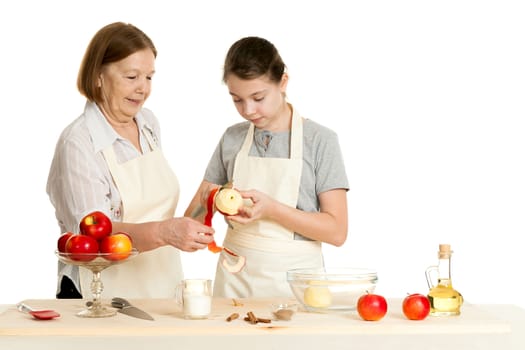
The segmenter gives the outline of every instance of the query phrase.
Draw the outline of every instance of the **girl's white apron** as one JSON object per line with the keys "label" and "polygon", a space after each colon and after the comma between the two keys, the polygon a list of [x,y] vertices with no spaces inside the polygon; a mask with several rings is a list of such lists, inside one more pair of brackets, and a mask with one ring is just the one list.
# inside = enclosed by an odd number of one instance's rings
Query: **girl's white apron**
{"label": "girl's white apron", "polygon": [[[228,272],[221,263],[222,259],[229,259],[222,250],[217,267],[214,288],[214,296],[225,297],[258,297],[293,296],[286,279],[286,270],[295,268],[323,267],[323,260],[320,242],[314,241],[294,240],[294,233],[277,223],[269,220],[260,220],[244,225],[233,223],[227,231],[223,246],[240,255],[246,257],[246,265],[242,271],[235,273]],[[298,199],[303,160],[303,133],[302,118],[294,111],[292,117],[292,124],[290,140],[290,158],[265,158],[248,156],[254,137],[254,124],[250,125],[246,138],[236,158],[233,175],[233,183],[236,188],[243,190],[256,189],[289,206],[296,207]]]}
{"label": "girl's white apron", "polygon": [[[103,153],[123,203],[123,222],[137,223],[163,220],[173,217],[179,197],[179,183],[160,149],[153,142],[150,135],[145,133],[152,151],[122,164],[118,163],[112,146],[105,149]],[[183,279],[183,274],[179,250],[171,246],[167,246],[141,253],[129,261],[109,267],[101,272],[101,278],[103,285],[103,295],[110,297],[118,296],[132,298],[169,298],[174,296],[176,285]],[[81,288],[84,298],[89,294],[92,272],[80,267]]]}

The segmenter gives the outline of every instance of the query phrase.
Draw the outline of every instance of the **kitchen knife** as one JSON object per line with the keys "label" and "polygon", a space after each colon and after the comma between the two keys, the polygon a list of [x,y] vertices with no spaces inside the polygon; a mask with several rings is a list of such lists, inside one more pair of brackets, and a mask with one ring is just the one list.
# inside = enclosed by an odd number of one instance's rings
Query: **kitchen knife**
{"label": "kitchen knife", "polygon": [[129,302],[125,299],[117,297],[112,299],[111,306],[118,309],[117,311],[130,316],[147,320],[154,320],[154,318],[146,312],[134,306]]}

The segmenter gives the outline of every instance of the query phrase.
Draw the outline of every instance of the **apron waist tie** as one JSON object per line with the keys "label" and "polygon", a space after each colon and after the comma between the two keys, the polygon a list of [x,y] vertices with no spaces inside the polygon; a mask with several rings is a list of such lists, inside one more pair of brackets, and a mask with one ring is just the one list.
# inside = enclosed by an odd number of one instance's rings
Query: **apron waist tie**
{"label": "apron waist tie", "polygon": [[257,250],[265,252],[270,252],[284,254],[316,254],[321,253],[321,242],[317,241],[308,241],[288,239],[284,239],[268,238],[242,231],[233,230],[229,228],[223,243],[226,248],[230,244],[239,246],[245,248]]}

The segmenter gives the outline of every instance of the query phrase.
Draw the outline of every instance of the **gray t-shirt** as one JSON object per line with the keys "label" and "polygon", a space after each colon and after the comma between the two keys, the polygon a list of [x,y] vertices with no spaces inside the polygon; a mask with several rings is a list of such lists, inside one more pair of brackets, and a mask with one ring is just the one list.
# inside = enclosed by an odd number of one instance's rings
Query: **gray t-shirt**
{"label": "gray t-shirt", "polygon": [[[333,131],[309,119],[304,119],[303,124],[303,164],[297,208],[307,212],[319,212],[319,204],[318,195],[323,192],[335,189],[349,189],[347,176],[337,134]],[[217,184],[224,184],[232,179],[235,160],[236,155],[239,151],[246,136],[250,122],[244,121],[227,128],[220,140],[210,160],[205,173],[204,180]],[[290,148],[290,131],[276,133],[255,128],[254,139],[249,155],[259,157],[289,158]]]}

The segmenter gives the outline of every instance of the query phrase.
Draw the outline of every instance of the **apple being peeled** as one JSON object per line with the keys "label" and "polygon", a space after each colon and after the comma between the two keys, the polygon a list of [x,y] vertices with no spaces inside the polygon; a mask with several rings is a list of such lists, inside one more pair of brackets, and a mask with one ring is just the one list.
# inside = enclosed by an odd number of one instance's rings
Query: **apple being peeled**
{"label": "apple being peeled", "polygon": [[357,310],[362,319],[369,321],[378,321],[384,317],[387,312],[388,307],[386,300],[383,296],[376,294],[372,294],[368,293],[363,295],[358,299],[357,306]]}
{"label": "apple being peeled", "polygon": [[423,320],[429,315],[430,311],[430,302],[427,296],[422,294],[416,293],[408,295],[403,301],[402,306],[403,314],[410,320]]}
{"label": "apple being peeled", "polygon": [[237,215],[239,209],[243,204],[243,199],[240,193],[236,190],[232,188],[223,188],[216,194],[215,199],[215,207],[221,214],[226,215]]}
{"label": "apple being peeled", "polygon": [[94,239],[99,240],[112,233],[112,223],[109,217],[100,211],[95,211],[86,215],[80,222],[79,226],[81,234],[93,237]]}

